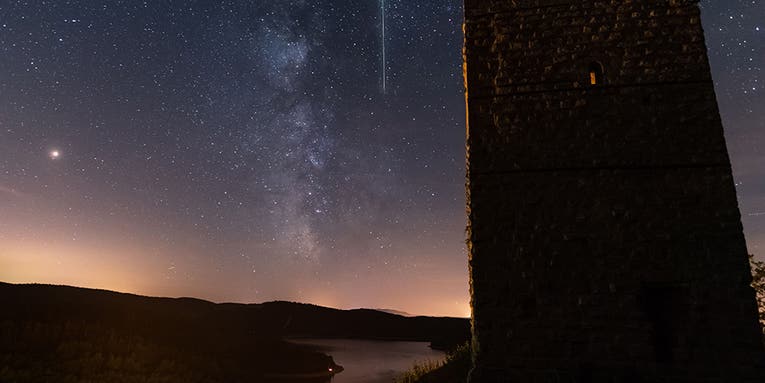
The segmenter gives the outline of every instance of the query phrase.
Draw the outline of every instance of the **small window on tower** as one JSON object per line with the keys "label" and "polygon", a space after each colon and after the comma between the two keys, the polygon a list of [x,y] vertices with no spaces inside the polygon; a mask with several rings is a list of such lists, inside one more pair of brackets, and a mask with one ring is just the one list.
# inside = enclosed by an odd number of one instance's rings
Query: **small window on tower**
{"label": "small window on tower", "polygon": [[594,62],[589,65],[589,73],[590,85],[600,85],[604,83],[603,67],[599,62]]}

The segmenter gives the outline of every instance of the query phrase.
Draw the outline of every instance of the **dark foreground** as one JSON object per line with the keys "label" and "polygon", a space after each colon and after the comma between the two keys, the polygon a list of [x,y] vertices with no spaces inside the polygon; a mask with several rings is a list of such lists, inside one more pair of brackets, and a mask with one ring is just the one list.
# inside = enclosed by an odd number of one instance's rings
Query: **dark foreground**
{"label": "dark foreground", "polygon": [[[154,298],[97,290],[45,285],[16,285],[0,283],[0,382],[223,382],[227,383],[281,381],[266,377],[295,374],[314,374],[326,371],[336,365],[330,356],[316,350],[283,341],[283,337],[298,336],[427,341],[445,348],[462,342],[469,337],[469,322],[465,319],[420,317],[408,318],[372,310],[344,311],[297,303],[277,302],[256,305],[217,304],[195,299]],[[326,377],[309,380],[325,383]]]}

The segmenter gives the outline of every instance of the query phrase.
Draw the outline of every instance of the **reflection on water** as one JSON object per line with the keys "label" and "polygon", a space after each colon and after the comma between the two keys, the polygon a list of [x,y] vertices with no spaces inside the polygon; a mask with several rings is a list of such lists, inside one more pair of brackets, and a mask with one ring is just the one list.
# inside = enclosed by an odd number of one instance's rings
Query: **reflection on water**
{"label": "reflection on water", "polygon": [[431,349],[427,342],[399,342],[360,340],[336,339],[294,339],[290,342],[313,346],[320,351],[332,356],[335,362],[345,368],[343,372],[335,376],[330,382],[335,383],[391,383],[401,373],[409,369],[417,361],[442,359],[446,353]]}

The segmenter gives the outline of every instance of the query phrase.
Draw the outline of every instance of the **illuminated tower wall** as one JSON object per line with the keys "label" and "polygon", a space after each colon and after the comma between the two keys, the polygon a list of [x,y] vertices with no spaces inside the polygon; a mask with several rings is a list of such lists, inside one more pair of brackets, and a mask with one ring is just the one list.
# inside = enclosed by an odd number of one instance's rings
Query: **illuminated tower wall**
{"label": "illuminated tower wall", "polygon": [[713,88],[697,3],[689,0],[615,1],[559,0],[466,0],[465,60],[468,107],[468,209],[474,348],[473,383],[514,382],[765,382],[762,365],[765,361],[747,255],[731,168]]}

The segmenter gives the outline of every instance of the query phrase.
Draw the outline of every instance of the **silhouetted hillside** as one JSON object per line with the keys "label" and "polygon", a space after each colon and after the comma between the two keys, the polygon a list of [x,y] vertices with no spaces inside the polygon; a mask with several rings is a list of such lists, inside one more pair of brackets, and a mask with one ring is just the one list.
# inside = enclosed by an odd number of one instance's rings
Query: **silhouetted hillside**
{"label": "silhouetted hillside", "polygon": [[0,282],[0,382],[43,382],[53,377],[62,382],[102,381],[117,382],[159,381],[168,382],[261,382],[263,374],[277,372],[311,372],[324,370],[332,362],[330,357],[281,340],[288,336],[335,337],[430,341],[442,347],[462,342],[469,337],[469,322],[465,319],[417,317],[408,318],[372,310],[336,310],[313,305],[284,302],[257,304],[218,304],[191,298],[155,298],[99,290],[47,285],[16,285]]}
{"label": "silhouetted hillside", "polygon": [[375,310],[401,316],[407,317],[411,317],[416,316],[409,313],[403,311],[391,309],[386,309],[376,308]]}
{"label": "silhouetted hillside", "polygon": [[432,342],[434,347],[443,348],[463,343],[470,337],[469,320],[462,318],[406,317],[370,309],[341,310],[306,304],[283,302],[271,302],[258,305],[249,305],[260,309],[258,316],[275,320],[273,327],[281,326],[282,333],[288,336],[297,337],[329,337],[419,341]]}

